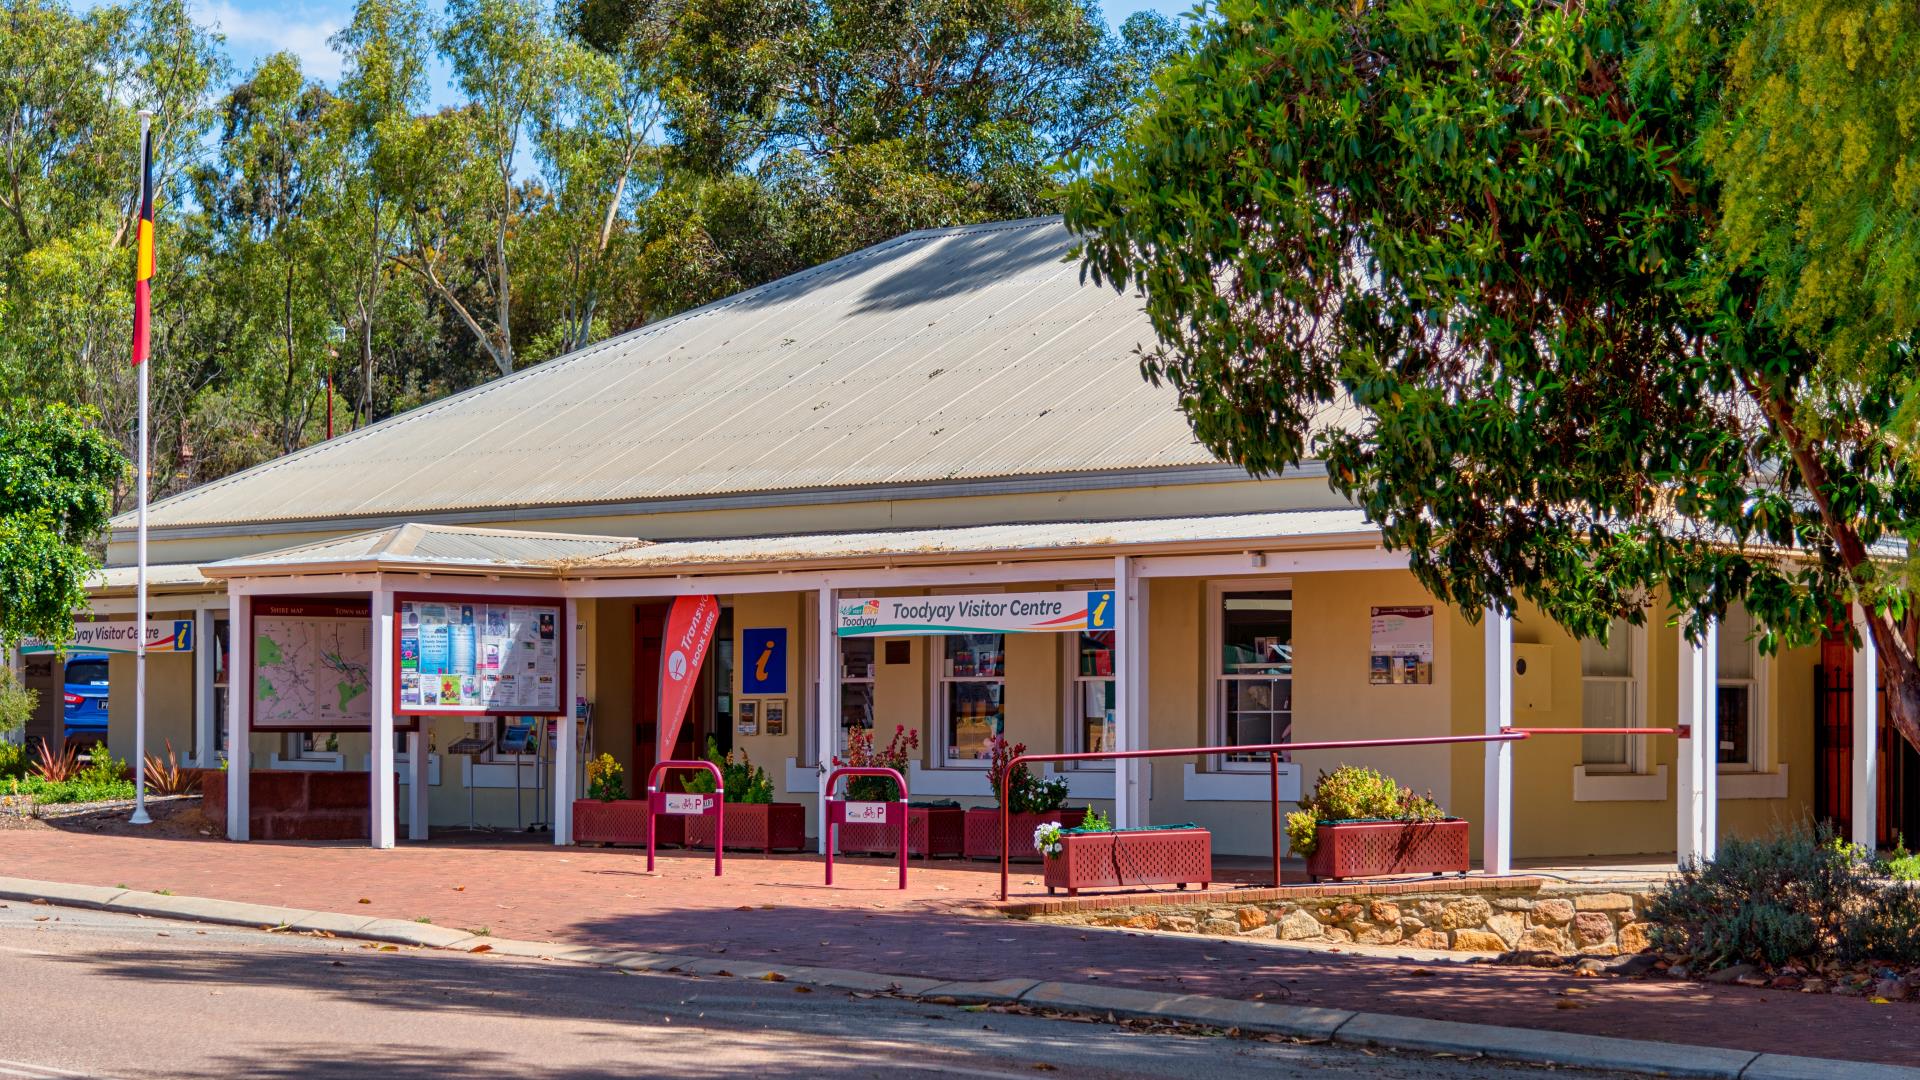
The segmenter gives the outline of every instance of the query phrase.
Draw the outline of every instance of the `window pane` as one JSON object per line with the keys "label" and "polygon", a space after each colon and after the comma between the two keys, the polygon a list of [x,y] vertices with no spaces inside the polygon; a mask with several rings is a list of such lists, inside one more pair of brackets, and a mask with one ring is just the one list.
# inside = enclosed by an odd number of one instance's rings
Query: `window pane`
{"label": "window pane", "polygon": [[842,662],[842,677],[849,679],[866,679],[874,677],[875,639],[871,638],[840,638]]}
{"label": "window pane", "polygon": [[1101,752],[1114,750],[1113,725],[1114,720],[1115,684],[1110,678],[1080,681],[1078,695],[1081,731],[1080,752]]}
{"label": "window pane", "polygon": [[1734,605],[1729,608],[1717,631],[1718,676],[1729,679],[1750,679],[1754,677],[1755,643],[1751,640],[1755,627],[1753,621],[1743,607]]}
{"label": "window pane", "polygon": [[846,736],[851,729],[858,727],[871,731],[874,726],[874,685],[870,683],[841,683],[841,718],[840,746],[843,750],[846,745]]}
{"label": "window pane", "polygon": [[996,677],[1004,675],[1004,635],[998,634],[945,635],[945,664],[943,674],[948,677]]}
{"label": "window pane", "polygon": [[[1228,745],[1257,745],[1288,742],[1291,737],[1291,679],[1232,678],[1223,680],[1223,714],[1226,721],[1225,740]],[[1264,754],[1229,755],[1229,761],[1264,761]]]}
{"label": "window pane", "polygon": [[1719,739],[1717,761],[1722,764],[1751,764],[1752,691],[1748,685],[1720,685],[1717,694],[1717,723]]}
{"label": "window pane", "polygon": [[1583,675],[1598,676],[1630,677],[1634,674],[1630,643],[1632,637],[1631,628],[1624,620],[1615,620],[1610,627],[1607,644],[1591,639],[1583,639],[1580,644]]}
{"label": "window pane", "polygon": [[945,683],[947,713],[949,718],[946,761],[984,761],[990,757],[989,740],[1000,734],[1003,729],[1004,717],[1002,705],[1003,685],[999,680],[953,681]]}
{"label": "window pane", "polygon": [[[1629,711],[1629,693],[1633,684],[1624,681],[1588,680],[1583,684],[1583,727],[1631,727],[1631,715]],[[1582,737],[1582,761],[1589,765],[1625,765],[1627,761],[1627,735],[1590,735]]]}
{"label": "window pane", "polygon": [[1290,591],[1225,594],[1223,598],[1222,623],[1222,674],[1244,673],[1291,674],[1291,654],[1292,604]]}
{"label": "window pane", "polygon": [[1078,639],[1078,674],[1083,677],[1105,677],[1114,675],[1113,659],[1114,634],[1110,631],[1081,632]]}

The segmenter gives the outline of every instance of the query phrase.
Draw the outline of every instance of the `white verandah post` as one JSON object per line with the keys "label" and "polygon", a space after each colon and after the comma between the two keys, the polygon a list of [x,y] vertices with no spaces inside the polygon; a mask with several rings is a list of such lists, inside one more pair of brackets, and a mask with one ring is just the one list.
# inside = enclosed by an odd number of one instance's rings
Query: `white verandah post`
{"label": "white verandah post", "polygon": [[[815,625],[817,689],[815,736],[815,757],[820,769],[828,769],[837,750],[837,733],[840,720],[840,651],[837,638],[836,589],[824,585],[817,592]],[[826,853],[829,833],[826,822],[828,787],[824,770],[819,775],[816,795],[819,821],[818,852]]]}
{"label": "white verandah post", "polygon": [[[1150,729],[1147,699],[1149,621],[1146,608],[1146,591],[1138,574],[1138,564],[1128,556],[1117,556],[1114,561],[1115,630],[1115,749],[1125,751],[1149,748]],[[1119,829],[1147,826],[1149,818],[1147,775],[1148,765],[1142,759],[1123,759],[1116,762],[1115,779],[1114,825]]]}
{"label": "white verandah post", "polygon": [[568,652],[563,679],[563,712],[556,725],[556,744],[553,765],[553,791],[552,830],[555,846],[572,845],[572,804],[577,795],[577,747],[579,702],[584,692],[580,674],[585,662],[583,634],[580,627],[578,601],[568,597],[563,604],[563,620]]}
{"label": "white verandah post", "polygon": [[394,662],[394,599],[392,591],[382,582],[371,591],[372,718],[370,738],[370,844],[377,849],[389,849],[395,846],[395,778],[394,741],[395,723],[393,698]]}
{"label": "white verandah post", "polygon": [[[1490,875],[1505,875],[1511,872],[1512,750],[1511,742],[1490,742],[1485,745],[1483,794],[1484,800],[1483,872]],[[1513,698],[1512,616],[1489,605],[1483,617],[1485,640],[1485,734],[1500,735],[1511,725]]]}
{"label": "white verandah post", "polygon": [[1677,831],[1676,859],[1681,863],[1712,860],[1716,851],[1718,747],[1717,720],[1717,622],[1709,621],[1701,643],[1695,644],[1682,633],[1679,638],[1677,683],[1679,700],[1678,717],[1687,735],[1679,739],[1676,775]]}
{"label": "white verandah post", "polygon": [[1851,706],[1852,714],[1850,840],[1872,851],[1877,848],[1878,825],[1877,821],[1879,774],[1878,749],[1879,733],[1878,664],[1874,649],[1872,628],[1864,611],[1856,608],[1853,618],[1862,642],[1853,655]]}
{"label": "white verandah post", "polygon": [[227,751],[227,839],[242,842],[250,840],[250,708],[252,700],[251,650],[248,646],[251,638],[251,617],[253,600],[238,581],[229,583],[229,611]]}

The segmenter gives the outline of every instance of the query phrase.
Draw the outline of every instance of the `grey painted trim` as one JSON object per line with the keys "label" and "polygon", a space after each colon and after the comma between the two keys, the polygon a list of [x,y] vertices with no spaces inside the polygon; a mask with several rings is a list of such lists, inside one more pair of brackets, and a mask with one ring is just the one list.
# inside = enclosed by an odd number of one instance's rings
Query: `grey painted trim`
{"label": "grey painted trim", "polygon": [[[1227,463],[1022,476],[659,498],[603,503],[557,503],[526,506],[433,511],[419,510],[345,517],[228,522],[179,526],[149,526],[149,538],[190,539],[225,537],[240,532],[265,532],[275,534],[358,532],[404,523],[439,524],[477,524],[565,518],[595,518],[728,510],[752,510],[851,503],[1049,493],[1053,492],[1324,478],[1327,472],[1323,462],[1308,462],[1273,477],[1255,477],[1240,466]],[[118,529],[108,542],[121,542]]]}

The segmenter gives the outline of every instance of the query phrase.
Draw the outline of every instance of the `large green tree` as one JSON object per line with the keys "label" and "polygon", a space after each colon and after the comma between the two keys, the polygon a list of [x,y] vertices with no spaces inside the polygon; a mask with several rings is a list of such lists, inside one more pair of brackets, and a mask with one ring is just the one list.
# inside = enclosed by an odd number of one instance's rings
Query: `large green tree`
{"label": "large green tree", "polygon": [[0,647],[12,647],[27,635],[62,644],[72,636],[74,613],[86,606],[85,577],[98,565],[90,550],[106,527],[116,486],[123,481],[127,464],[117,445],[98,430],[97,418],[82,410],[53,405],[35,411],[0,410]]}
{"label": "large green tree", "polygon": [[1920,15],[1881,3],[1479,0],[1220,0],[1193,31],[1187,51],[1162,72],[1124,142],[1073,190],[1068,217],[1095,277],[1142,290],[1160,342],[1143,368],[1175,386],[1200,438],[1218,453],[1263,474],[1316,455],[1433,592],[1474,614],[1528,597],[1576,634],[1602,637],[1615,620],[1642,621],[1661,594],[1691,635],[1739,600],[1760,620],[1762,649],[1815,640],[1862,604],[1889,681],[1890,718],[1920,747],[1920,672],[1911,649],[1913,581],[1903,552],[1920,509],[1910,416],[1914,386],[1912,80],[1900,52]]}

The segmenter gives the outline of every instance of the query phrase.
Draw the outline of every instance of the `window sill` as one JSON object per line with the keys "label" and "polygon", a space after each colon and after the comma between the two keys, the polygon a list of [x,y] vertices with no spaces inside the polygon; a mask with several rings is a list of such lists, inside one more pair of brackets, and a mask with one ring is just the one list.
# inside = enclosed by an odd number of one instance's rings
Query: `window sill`
{"label": "window sill", "polygon": [[1643,801],[1662,802],[1668,798],[1668,767],[1661,763],[1650,773],[1589,772],[1587,766],[1575,766],[1573,770],[1573,801],[1578,802],[1622,802]]}
{"label": "window sill", "polygon": [[314,757],[284,758],[277,753],[269,755],[268,769],[272,770],[291,771],[344,771],[344,757],[336,753],[328,756]]}
{"label": "window sill", "polygon": [[1717,796],[1722,800],[1782,799],[1788,798],[1788,765],[1782,761],[1775,772],[1721,771],[1716,778]]}
{"label": "window sill", "polygon": [[[1268,770],[1200,772],[1190,763],[1183,766],[1183,798],[1190,802],[1248,802],[1269,803],[1272,798],[1272,779]],[[1279,768],[1279,798],[1281,802],[1298,802],[1301,797],[1301,766],[1297,763],[1280,763]]]}

